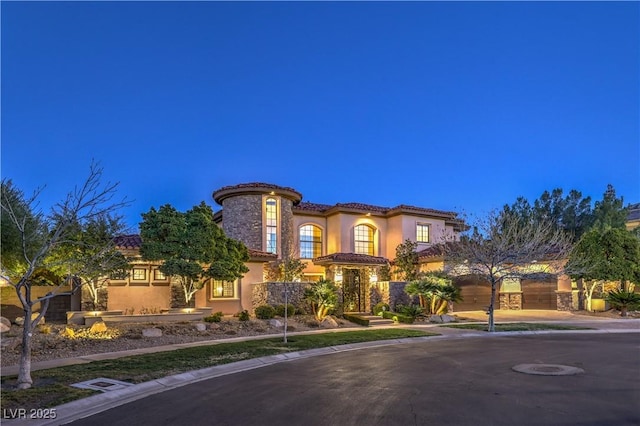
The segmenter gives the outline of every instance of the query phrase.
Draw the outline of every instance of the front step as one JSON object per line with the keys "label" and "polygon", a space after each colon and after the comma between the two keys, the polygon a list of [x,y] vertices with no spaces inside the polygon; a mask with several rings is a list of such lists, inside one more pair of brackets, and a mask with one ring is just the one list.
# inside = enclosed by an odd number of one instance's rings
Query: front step
{"label": "front step", "polygon": [[369,313],[350,313],[369,320],[369,326],[380,326],[393,325],[394,321],[390,319],[385,319],[379,316],[373,315]]}

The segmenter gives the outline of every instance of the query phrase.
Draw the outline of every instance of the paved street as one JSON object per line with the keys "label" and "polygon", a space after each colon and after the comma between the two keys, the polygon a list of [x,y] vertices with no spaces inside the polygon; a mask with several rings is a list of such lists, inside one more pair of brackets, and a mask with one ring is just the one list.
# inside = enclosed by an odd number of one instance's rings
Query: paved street
{"label": "paved street", "polygon": [[[204,381],[148,397],[72,423],[76,425],[172,425],[181,424],[236,425],[517,425],[639,425],[640,418],[640,333],[622,333],[618,334],[550,334],[445,340],[346,352],[283,363]],[[511,366],[524,363],[561,364],[585,369],[583,374],[568,376],[535,376],[512,371]]]}

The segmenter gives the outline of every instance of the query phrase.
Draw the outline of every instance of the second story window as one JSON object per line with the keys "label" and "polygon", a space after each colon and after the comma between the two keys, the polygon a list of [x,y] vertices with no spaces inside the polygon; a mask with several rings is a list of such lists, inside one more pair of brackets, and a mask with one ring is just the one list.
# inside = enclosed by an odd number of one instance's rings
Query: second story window
{"label": "second story window", "polygon": [[322,250],[322,235],[321,230],[319,227],[312,225],[305,225],[300,228],[300,258],[305,259],[310,259],[321,256]]}
{"label": "second story window", "polygon": [[277,204],[276,200],[272,198],[268,198],[266,201],[266,251],[270,253],[277,253]]}
{"label": "second story window", "polygon": [[354,228],[354,249],[355,253],[359,254],[374,255],[374,229],[369,226],[365,225],[359,225]]}
{"label": "second story window", "polygon": [[419,242],[424,243],[428,243],[429,241],[429,225],[425,224],[416,224],[416,241]]}

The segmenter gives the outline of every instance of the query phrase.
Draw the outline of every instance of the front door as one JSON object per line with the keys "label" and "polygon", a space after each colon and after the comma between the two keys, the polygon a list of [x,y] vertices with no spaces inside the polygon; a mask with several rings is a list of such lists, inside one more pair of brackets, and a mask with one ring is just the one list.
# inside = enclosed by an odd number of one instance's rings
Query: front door
{"label": "front door", "polygon": [[365,312],[365,301],[366,294],[362,295],[366,290],[364,283],[362,283],[361,271],[358,269],[343,269],[343,289],[344,311],[347,312]]}

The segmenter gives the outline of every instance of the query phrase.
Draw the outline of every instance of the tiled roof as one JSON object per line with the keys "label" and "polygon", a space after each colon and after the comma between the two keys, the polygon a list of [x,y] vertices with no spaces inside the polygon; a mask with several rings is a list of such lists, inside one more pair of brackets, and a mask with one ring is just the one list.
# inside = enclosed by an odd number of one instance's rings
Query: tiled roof
{"label": "tiled roof", "polygon": [[382,265],[387,263],[387,259],[383,257],[373,256],[361,254],[349,253],[334,253],[313,259],[313,264],[339,263],[346,264],[355,264],[378,265]]}
{"label": "tiled roof", "polygon": [[323,204],[306,202],[302,202],[295,206],[294,209],[295,210],[312,211],[317,212],[324,212],[334,206],[331,205]]}
{"label": "tiled roof", "polygon": [[457,214],[453,212],[407,205],[399,205],[393,208],[353,202],[345,203],[338,203],[334,205],[321,204],[308,202],[302,202],[294,207],[294,211],[305,212],[311,212],[324,213],[333,210],[356,210],[361,212],[372,213],[388,214],[396,212],[399,213],[416,213],[441,216],[451,219],[455,218]]}
{"label": "tiled roof", "polygon": [[122,249],[140,249],[142,242],[140,235],[136,234],[131,234],[129,235],[122,235],[114,237],[114,242],[116,247]]}
{"label": "tiled roof", "polygon": [[629,205],[628,208],[628,212],[627,221],[631,221],[640,220],[640,203],[635,203],[637,204]]}
{"label": "tiled roof", "polygon": [[248,194],[256,194],[273,192],[290,199],[296,204],[300,202],[302,198],[302,194],[294,189],[289,187],[285,187],[268,183],[258,182],[252,182],[222,187],[214,191],[212,195],[214,199],[218,204],[222,204],[223,200],[229,197],[234,196]]}
{"label": "tiled roof", "polygon": [[277,259],[277,255],[272,253],[252,249],[248,248],[248,251],[250,258],[255,258],[266,259],[264,258],[273,259]]}
{"label": "tiled roof", "polygon": [[267,183],[259,182],[252,182],[250,183],[246,183],[234,185],[226,186],[216,190],[216,192],[220,191],[224,191],[232,189],[242,189],[263,188],[267,188],[277,190],[283,190],[295,192],[299,192],[294,189],[290,187],[285,187]]}
{"label": "tiled roof", "polygon": [[418,258],[418,259],[435,258],[440,257],[444,255],[444,248],[441,244],[437,244],[426,248],[422,250],[417,252]]}

